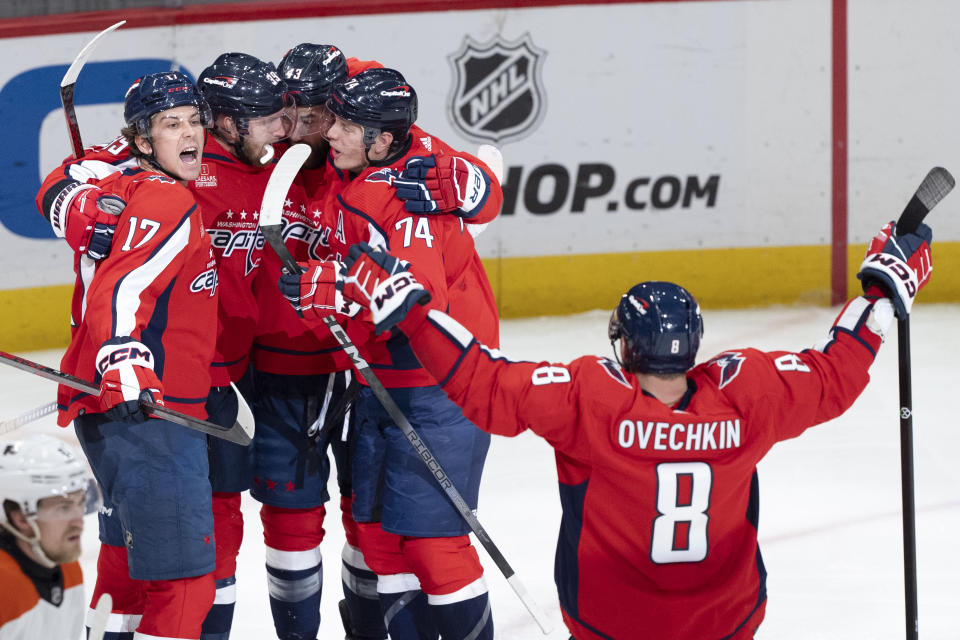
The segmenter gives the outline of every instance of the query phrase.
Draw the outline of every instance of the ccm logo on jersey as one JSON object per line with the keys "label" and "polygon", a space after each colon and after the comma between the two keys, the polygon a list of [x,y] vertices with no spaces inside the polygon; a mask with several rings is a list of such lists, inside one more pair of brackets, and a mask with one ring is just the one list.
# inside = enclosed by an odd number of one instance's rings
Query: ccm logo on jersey
{"label": "ccm logo on jersey", "polygon": [[215,293],[218,282],[218,274],[216,268],[211,268],[199,274],[192,282],[190,286],[190,291],[194,293],[200,293],[206,290],[210,291],[209,296],[212,297]]}

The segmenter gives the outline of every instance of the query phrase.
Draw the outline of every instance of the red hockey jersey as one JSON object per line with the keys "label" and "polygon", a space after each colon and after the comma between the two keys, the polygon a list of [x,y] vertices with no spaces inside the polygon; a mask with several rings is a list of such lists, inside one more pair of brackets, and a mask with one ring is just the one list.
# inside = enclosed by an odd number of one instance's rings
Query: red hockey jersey
{"label": "red hockey jersey", "polygon": [[253,167],[238,160],[212,136],[208,136],[204,147],[200,176],[188,184],[203,212],[203,220],[216,257],[221,290],[215,355],[211,371],[213,386],[227,386],[229,382],[239,380],[247,369],[258,320],[258,305],[253,291],[254,281],[263,256],[264,239],[258,228],[258,218],[264,190],[273,166]]}
{"label": "red hockey jersey", "polygon": [[660,638],[675,640],[714,638],[749,638],[762,619],[766,600],[765,572],[757,542],[758,496],[756,464],[776,442],[798,436],[807,428],[841,415],[863,390],[881,338],[865,326],[872,304],[866,297],[849,301],[822,348],[795,353],[742,349],[724,353],[688,372],[688,392],[676,407],[667,406],[641,389],[636,378],[605,357],[584,356],[569,364],[514,362],[480,344],[470,333],[443,314],[415,307],[400,325],[419,358],[473,423],[491,433],[512,436],[530,428],[555,447],[563,515],[557,553],[556,576],[563,616],[577,640]]}
{"label": "red hockey jersey", "polygon": [[[455,153],[450,147],[419,129],[413,128],[409,152],[388,166],[370,166],[353,179],[338,171],[338,178],[346,184],[331,189],[326,209],[334,218],[330,244],[333,252],[345,255],[351,244],[362,241],[385,248],[397,257],[411,262],[411,270],[430,290],[433,296],[431,307],[443,310],[464,324],[487,344],[499,345],[499,321],[494,297],[483,266],[476,252],[473,237],[462,219],[452,215],[415,215],[405,210],[403,202],[396,197],[392,183],[402,170],[408,157],[434,154]],[[407,344],[406,337],[398,333],[387,340],[376,338],[369,323],[351,319],[346,322],[346,329],[387,388],[436,385],[432,376],[422,369]],[[485,220],[498,213],[502,200],[502,192],[494,177],[491,182],[491,192],[481,214]]]}
{"label": "red hockey jersey", "polygon": [[[96,380],[96,355],[103,342],[112,337],[131,336],[152,350],[155,372],[163,383],[166,406],[199,418],[206,418],[204,404],[211,384],[209,371],[216,329],[217,269],[197,204],[189,191],[168,176],[139,169],[133,160],[113,166],[114,171],[97,182],[100,187],[123,198],[127,204],[116,226],[113,249],[108,257],[96,263],[84,255],[75,257],[76,282],[71,309],[72,340],[61,362],[61,370],[92,382]],[[60,425],[67,425],[79,412],[100,412],[99,398],[61,386],[58,395]],[[39,207],[48,191],[68,176],[74,180],[102,160],[95,157],[67,163],[48,175],[37,198]]]}
{"label": "red hockey jersey", "polygon": [[[287,375],[314,375],[349,369],[350,361],[325,325],[309,325],[300,318],[280,292],[278,286],[281,270],[280,260],[272,250],[265,250],[254,288],[260,311],[253,356],[254,364],[258,371]],[[301,170],[284,203],[282,236],[286,247],[298,262],[310,260],[342,260],[342,255],[334,253],[330,246],[330,216],[324,215],[327,195],[331,186],[339,184],[331,164],[326,163],[319,169]]]}

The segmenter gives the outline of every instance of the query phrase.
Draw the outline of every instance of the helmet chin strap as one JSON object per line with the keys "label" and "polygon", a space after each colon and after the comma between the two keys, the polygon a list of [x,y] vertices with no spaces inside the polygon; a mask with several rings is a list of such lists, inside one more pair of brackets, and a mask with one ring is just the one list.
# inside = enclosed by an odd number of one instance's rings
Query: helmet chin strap
{"label": "helmet chin strap", "polygon": [[43,566],[50,569],[54,568],[58,565],[50,559],[43,550],[40,543],[40,532],[34,517],[27,517],[26,519],[32,529],[34,536],[33,538],[28,538],[6,521],[0,521],[0,526],[2,526],[19,540],[29,545],[34,555],[33,559]]}

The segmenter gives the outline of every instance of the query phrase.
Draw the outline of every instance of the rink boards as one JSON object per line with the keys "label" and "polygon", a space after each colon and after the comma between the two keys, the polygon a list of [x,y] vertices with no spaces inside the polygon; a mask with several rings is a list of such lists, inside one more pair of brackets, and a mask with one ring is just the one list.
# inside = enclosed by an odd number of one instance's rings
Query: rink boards
{"label": "rink boards", "polygon": [[[185,9],[101,15],[104,24],[78,23],[79,33],[45,20],[0,24],[0,47],[8,63],[0,72],[0,113],[6,114],[7,153],[0,154],[0,331],[5,349],[41,348],[66,342],[71,271],[69,252],[53,238],[32,204],[40,179],[70,152],[56,87],[68,64],[93,33],[124,17],[129,24],[105,38],[79,77],[76,95],[81,132],[87,144],[113,138],[121,120],[123,92],[136,75],[177,67],[195,77],[220,53],[238,49],[277,62],[289,47],[303,41],[336,43],[348,56],[377,60],[402,71],[420,95],[420,125],[456,147],[472,151],[481,143],[497,143],[505,156],[504,211],[477,242],[504,317],[562,313],[612,306],[621,292],[641,278],[682,281],[708,308],[801,303],[829,304],[835,162],[834,5],[830,0],[733,0],[725,2],[647,2],[380,14],[316,16],[334,3],[261,16],[237,11],[228,23],[229,5],[205,16]],[[948,15],[960,13],[960,7],[935,1],[874,3],[852,0],[848,3],[847,160],[847,267],[849,291],[866,242],[882,221],[895,218],[927,170],[937,164],[959,173],[960,127],[946,127],[960,108],[960,93],[937,79],[950,77],[955,67]],[[960,300],[960,218],[952,214],[954,194],[935,213],[935,274],[924,300]]]}

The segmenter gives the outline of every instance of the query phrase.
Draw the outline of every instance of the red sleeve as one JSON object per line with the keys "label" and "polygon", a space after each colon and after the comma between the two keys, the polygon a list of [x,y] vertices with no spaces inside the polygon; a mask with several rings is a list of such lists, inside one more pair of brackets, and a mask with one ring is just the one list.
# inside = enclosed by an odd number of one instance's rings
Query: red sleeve
{"label": "red sleeve", "polygon": [[451,399],[462,408],[466,417],[484,431],[505,436],[514,436],[528,429],[543,437],[558,451],[580,462],[589,462],[591,454],[590,438],[585,428],[588,423],[602,420],[602,416],[630,403],[635,395],[633,389],[600,369],[605,359],[594,356],[584,356],[569,364],[513,361],[497,350],[481,345],[468,330],[448,315],[416,306],[400,325],[421,363],[439,383]]}
{"label": "red sleeve", "polygon": [[127,205],[117,225],[114,251],[97,265],[96,276],[86,294],[86,310],[83,317],[90,327],[90,339],[100,343],[114,336],[129,336],[139,340],[141,331],[150,320],[159,299],[178,273],[187,255],[187,251],[198,217],[190,218],[197,206],[188,190],[171,180],[156,174],[143,173],[136,181],[135,190],[128,194]]}
{"label": "red sleeve", "polygon": [[347,69],[349,77],[352,77],[363,71],[374,68],[383,68],[383,66],[380,62],[372,60],[361,60],[352,57],[346,59]]}
{"label": "red sleeve", "polygon": [[470,224],[480,225],[492,222],[500,213],[503,202],[503,194],[501,184],[489,166],[472,154],[455,149],[438,138],[431,136],[414,124],[410,133],[418,138],[427,136],[431,137],[431,149],[437,157],[451,155],[463,158],[480,168],[487,178],[489,192],[486,201],[469,220]]}
{"label": "red sleeve", "polygon": [[860,296],[849,301],[831,328],[828,339],[818,347],[798,352],[778,351],[766,352],[750,349],[728,351],[699,366],[692,377],[704,376],[710,379],[751,424],[770,425],[774,442],[799,436],[806,428],[834,419],[848,409],[870,381],[868,370],[883,340],[870,326],[874,301]]}

